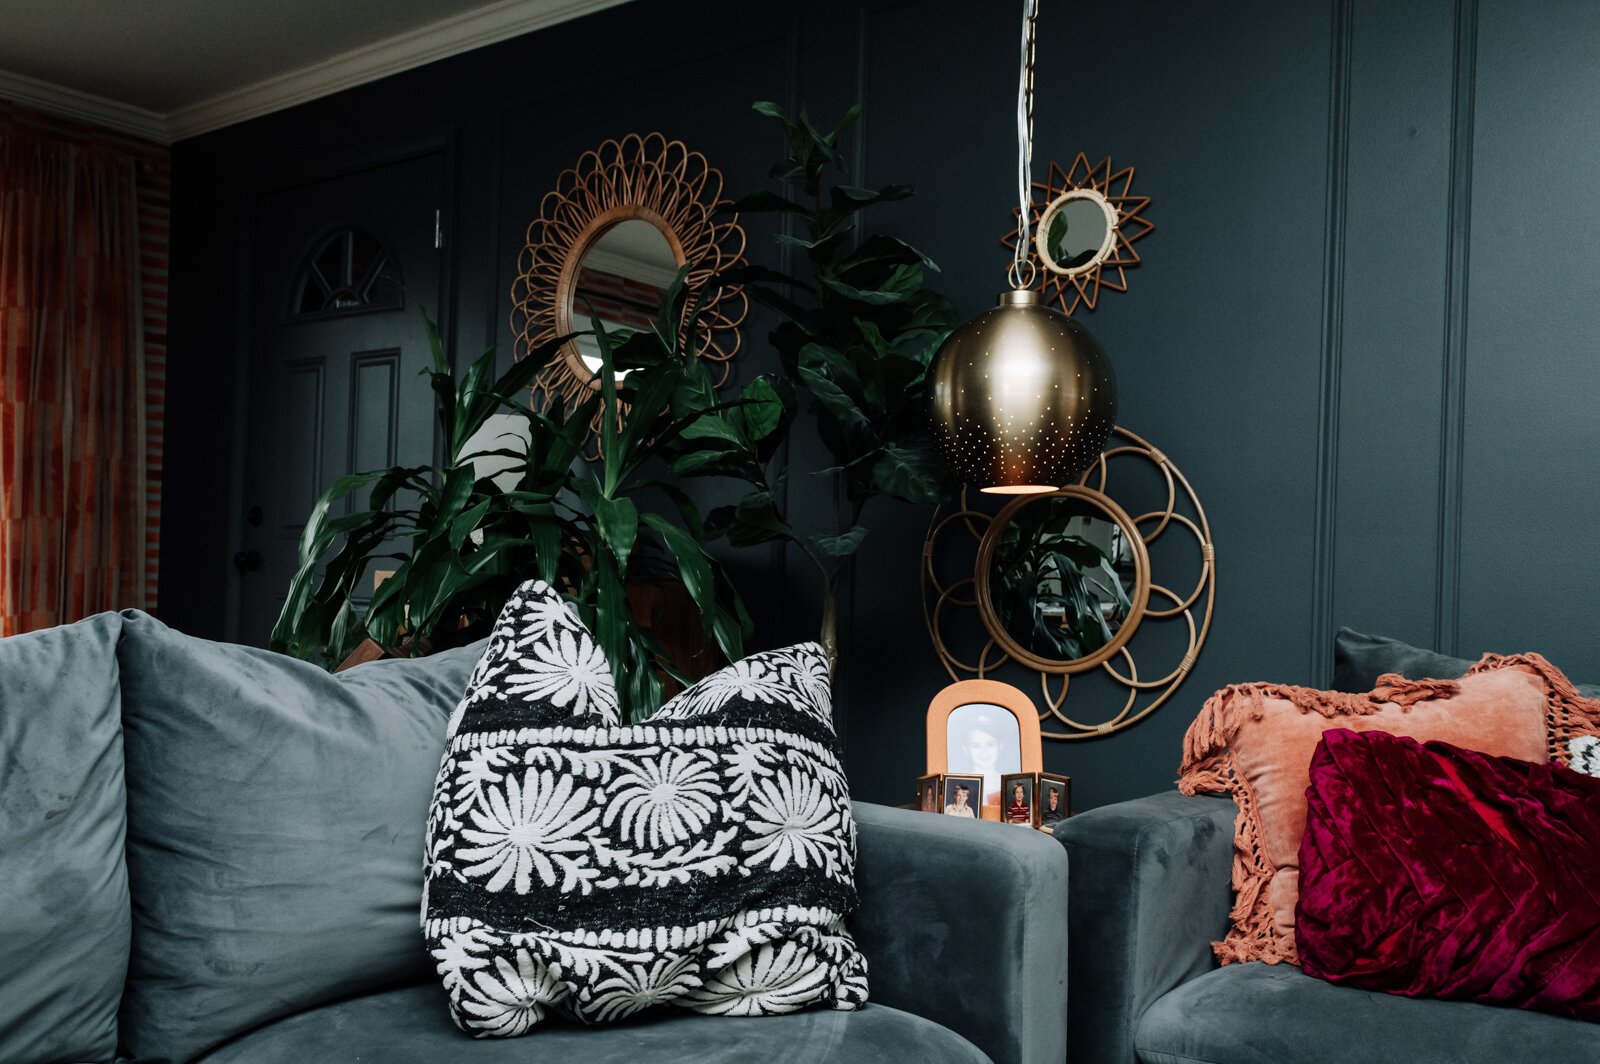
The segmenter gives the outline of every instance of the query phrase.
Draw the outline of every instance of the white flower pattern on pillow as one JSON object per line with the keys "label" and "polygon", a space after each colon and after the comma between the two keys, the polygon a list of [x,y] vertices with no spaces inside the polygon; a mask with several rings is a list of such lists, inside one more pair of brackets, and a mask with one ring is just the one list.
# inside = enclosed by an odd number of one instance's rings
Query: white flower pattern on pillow
{"label": "white flower pattern on pillow", "polygon": [[494,893],[510,883],[518,894],[528,894],[535,871],[541,883],[568,891],[585,882],[582,876],[590,846],[581,838],[600,815],[600,807],[591,802],[591,788],[575,785],[571,777],[556,778],[551,771],[528,770],[520,784],[514,775],[507,777],[504,787],[486,789],[486,807],[470,814],[471,828],[462,829],[462,837],[474,846],[457,851],[461,860],[475,862],[463,870],[468,877],[489,876],[484,888]]}
{"label": "white flower pattern on pillow", "polygon": [[658,759],[640,760],[633,770],[619,774],[613,782],[604,822],[609,827],[615,820],[620,831],[638,847],[658,850],[678,844],[699,835],[715,816],[722,788],[714,767],[705,759],[692,753],[669,750]]}

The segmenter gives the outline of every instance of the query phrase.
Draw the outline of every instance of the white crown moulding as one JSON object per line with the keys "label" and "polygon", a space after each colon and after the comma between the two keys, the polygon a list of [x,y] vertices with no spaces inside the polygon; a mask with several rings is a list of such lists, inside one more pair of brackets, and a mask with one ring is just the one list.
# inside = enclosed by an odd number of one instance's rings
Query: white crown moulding
{"label": "white crown moulding", "polygon": [[324,60],[163,114],[0,70],[0,95],[35,109],[125,132],[166,145],[306,102],[446,58],[629,2],[625,0],[498,0],[483,7],[410,30]]}
{"label": "white crown moulding", "polygon": [[0,97],[36,111],[125,133],[162,144],[170,144],[168,116],[152,111],[15,73],[0,70]]}

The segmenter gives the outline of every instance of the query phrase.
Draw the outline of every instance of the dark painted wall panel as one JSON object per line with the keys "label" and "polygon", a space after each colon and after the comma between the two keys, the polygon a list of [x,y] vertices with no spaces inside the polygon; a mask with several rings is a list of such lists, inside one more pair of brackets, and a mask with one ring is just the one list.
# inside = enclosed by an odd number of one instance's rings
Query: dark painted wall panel
{"label": "dark painted wall panel", "polygon": [[1424,645],[1435,644],[1439,485],[1440,424],[1447,255],[1455,9],[1454,0],[1419,0],[1404,4],[1357,2],[1353,10],[1346,210],[1342,221],[1345,247],[1340,346],[1336,504],[1332,545],[1336,579],[1328,605],[1332,624],[1391,634]]}
{"label": "dark painted wall panel", "polygon": [[1539,649],[1578,677],[1600,676],[1592,605],[1600,596],[1600,570],[1593,544],[1600,513],[1593,468],[1600,455],[1600,420],[1594,413],[1600,390],[1600,278],[1595,251],[1600,245],[1600,201],[1593,189],[1600,166],[1600,7],[1581,3],[1524,4],[1483,0],[1479,6],[1472,162],[1471,237],[1463,443],[1459,644],[1462,651]]}
{"label": "dark painted wall panel", "polygon": [[[1587,546],[1599,505],[1583,487],[1596,444],[1587,410],[1600,378],[1586,345],[1595,332],[1597,210],[1584,182],[1597,169],[1596,18],[1584,5],[1485,3],[1474,39],[1474,0],[1205,6],[1166,0],[1130,6],[1048,5],[1041,19],[1035,174],[1080,150],[1137,167],[1134,191],[1154,198],[1131,287],[1082,316],[1117,363],[1125,423],[1167,452],[1195,484],[1210,517],[1220,563],[1214,635],[1178,697],[1145,722],[1108,739],[1046,746],[1046,767],[1074,775],[1083,808],[1168,786],[1184,729],[1208,692],[1233,680],[1325,680],[1327,635],[1340,623],[1451,643],[1459,593],[1462,648],[1542,646],[1581,675],[1596,675],[1584,618],[1598,579]],[[213,636],[227,633],[226,541],[233,522],[212,486],[229,476],[251,401],[241,389],[254,203],[261,194],[429,144],[454,160],[445,234],[454,286],[441,320],[461,352],[509,344],[508,294],[524,229],[556,174],[602,138],[658,128],[704,152],[738,192],[764,186],[777,139],[747,108],[756,97],[806,103],[822,119],[860,98],[868,109],[852,154],[861,180],[914,182],[918,198],[883,210],[873,224],[919,244],[945,267],[938,282],[967,314],[986,306],[1002,285],[1012,192],[1015,13],[1008,7],[935,0],[768,5],[637,2],[177,145],[171,475],[164,542],[172,560],[216,558],[217,574],[186,581],[168,566],[162,606],[170,622]],[[840,706],[857,793],[900,802],[922,762],[922,711],[945,678],[923,629],[916,565],[929,513],[880,501],[870,513],[857,588],[847,611]],[[814,632],[816,582],[797,560],[766,548],[730,557],[760,620],[759,642],[776,644]],[[806,472],[828,463],[803,432],[791,443],[793,512],[820,514],[827,494]],[[771,365],[760,316],[751,319],[739,381]],[[753,258],[782,266],[764,219],[749,225]],[[1466,369],[1463,418],[1454,414],[1450,350]],[[1447,326],[1465,294],[1467,335],[1452,349]],[[1462,430],[1459,495],[1444,447]],[[1456,74],[1460,39],[1477,64]]]}

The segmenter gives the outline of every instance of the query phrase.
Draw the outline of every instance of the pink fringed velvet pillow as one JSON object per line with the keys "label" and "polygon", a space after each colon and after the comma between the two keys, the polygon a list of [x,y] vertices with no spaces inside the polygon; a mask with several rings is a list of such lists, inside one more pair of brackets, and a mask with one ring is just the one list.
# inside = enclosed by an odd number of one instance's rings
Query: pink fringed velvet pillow
{"label": "pink fringed velvet pillow", "polygon": [[1307,781],[1312,754],[1327,729],[1375,730],[1426,740],[1440,740],[1487,753],[1533,761],[1566,760],[1569,739],[1600,732],[1600,703],[1581,697],[1562,673],[1539,654],[1487,655],[1461,680],[1407,680],[1395,674],[1385,675],[1370,694],[1349,694],[1270,684],[1250,684],[1227,687],[1208,701],[1186,736],[1179,789],[1188,795],[1209,790],[1230,793],[1237,805],[1233,886],[1236,893],[1229,932],[1212,948],[1223,963],[1254,960],[1297,963],[1294,928],[1298,883],[1298,854],[1305,821]]}
{"label": "pink fringed velvet pillow", "polygon": [[1311,762],[1306,828],[1301,845],[1296,937],[1303,970],[1332,982],[1411,997],[1441,997],[1539,1010],[1591,1021],[1600,1018],[1600,781],[1556,764],[1489,756],[1446,743],[1337,729],[1327,731]]}

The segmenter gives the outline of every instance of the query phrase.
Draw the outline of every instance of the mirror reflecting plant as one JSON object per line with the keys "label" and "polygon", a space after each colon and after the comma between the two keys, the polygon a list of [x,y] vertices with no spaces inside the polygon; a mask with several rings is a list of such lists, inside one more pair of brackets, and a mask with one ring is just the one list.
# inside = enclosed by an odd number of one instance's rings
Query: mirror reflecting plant
{"label": "mirror reflecting plant", "polygon": [[[1020,508],[1001,530],[993,555],[989,582],[993,608],[1003,627],[1018,643],[1040,657],[1068,662],[1088,656],[1108,644],[1131,610],[1131,601],[1115,563],[1122,531],[1116,524],[1079,513],[1059,499],[1049,497]],[[1088,538],[1089,534],[1106,541],[1103,545]]]}

